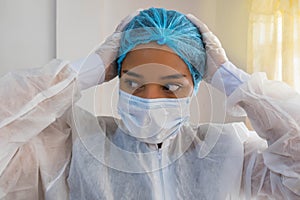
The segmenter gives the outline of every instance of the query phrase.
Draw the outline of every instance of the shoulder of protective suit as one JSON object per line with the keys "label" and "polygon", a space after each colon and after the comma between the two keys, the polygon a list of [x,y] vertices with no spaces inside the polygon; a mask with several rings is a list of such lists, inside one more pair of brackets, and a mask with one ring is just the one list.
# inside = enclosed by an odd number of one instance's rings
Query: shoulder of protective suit
{"label": "shoulder of protective suit", "polygon": [[92,113],[80,107],[81,106],[73,105],[68,111],[65,115],[66,115],[66,119],[68,124],[70,125],[72,129],[73,137],[76,139],[77,135],[81,137],[89,137],[99,133],[110,134],[116,133],[115,132],[118,127],[120,120],[113,117],[107,116],[96,116]]}
{"label": "shoulder of protective suit", "polygon": [[207,123],[195,125],[191,125],[191,127],[196,135],[199,139],[204,140],[209,136],[218,136],[225,135],[238,137],[240,138],[242,142],[246,140],[248,136],[249,132],[247,128],[244,123],[240,122],[235,122],[231,123]]}
{"label": "shoulder of protective suit", "polygon": [[223,124],[219,123],[206,123],[208,124],[203,124],[187,126],[183,127],[184,134],[182,134],[182,137],[187,137],[188,134],[191,141],[191,149],[196,149],[199,158],[204,158],[212,154],[217,154],[222,157],[222,155],[225,157],[229,155],[235,155],[239,154],[241,157],[243,153],[244,143],[247,138],[247,128],[241,123],[229,123]]}

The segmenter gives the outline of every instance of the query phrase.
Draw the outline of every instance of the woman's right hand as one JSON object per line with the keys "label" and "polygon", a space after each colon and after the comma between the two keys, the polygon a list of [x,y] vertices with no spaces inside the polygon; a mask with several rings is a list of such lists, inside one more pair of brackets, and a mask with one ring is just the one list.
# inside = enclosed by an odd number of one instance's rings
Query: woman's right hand
{"label": "woman's right hand", "polygon": [[138,9],[129,15],[124,18],[117,27],[113,34],[108,37],[95,52],[95,53],[99,55],[104,65],[105,69],[105,81],[109,81],[117,76],[117,65],[116,61],[120,45],[120,41],[122,34],[122,32],[125,27],[133,18],[139,14],[142,9]]}
{"label": "woman's right hand", "polygon": [[96,85],[100,84],[105,81],[109,81],[117,76],[117,65],[116,61],[120,45],[120,41],[124,27],[142,10],[140,9],[134,12],[123,19],[117,27],[115,31],[108,37],[105,40],[97,49],[87,56],[83,58],[73,62],[71,62],[71,66],[73,70],[77,73],[77,77],[78,83],[80,90],[84,90]]}

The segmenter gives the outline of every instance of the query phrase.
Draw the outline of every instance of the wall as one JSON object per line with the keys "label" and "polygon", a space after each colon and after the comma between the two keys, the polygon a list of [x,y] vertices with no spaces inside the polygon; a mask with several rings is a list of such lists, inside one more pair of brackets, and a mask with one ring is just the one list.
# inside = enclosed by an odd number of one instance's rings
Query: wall
{"label": "wall", "polygon": [[[247,32],[248,9],[246,0],[150,0],[66,0],[62,1],[46,0],[35,1],[31,0],[24,1],[10,0],[2,0],[0,3],[0,40],[1,44],[0,49],[0,76],[12,69],[41,66],[46,63],[52,58],[56,57],[68,60],[74,60],[85,56],[97,46],[105,37],[111,33],[122,18],[138,8],[155,7],[163,7],[171,9],[175,9],[184,13],[192,13],[198,17],[207,24],[214,33],[218,36],[227,52],[228,57],[238,66],[244,69],[246,68],[246,54]],[[200,108],[201,116],[198,111],[193,114],[200,122],[215,121],[222,121],[225,116],[225,110],[221,109],[222,104],[218,103],[223,101],[224,97],[205,84],[202,84],[197,98],[199,106],[195,106],[196,110]],[[116,92],[111,97],[107,95],[116,90],[116,80],[104,86],[92,88],[84,92],[84,95],[79,104],[94,113],[107,115],[111,115],[111,99],[114,99],[113,106],[115,105],[117,97]],[[227,116],[226,121],[236,120]],[[213,115],[207,113],[214,113]]]}
{"label": "wall", "polygon": [[189,0],[185,1],[179,0],[155,0],[151,1],[147,0],[92,0],[87,1],[83,0],[65,0],[57,2],[57,36],[58,34],[57,43],[58,57],[72,60],[78,58],[92,50],[95,46],[113,31],[122,18],[126,16],[130,13],[139,8],[156,7],[164,7],[170,9],[175,9],[184,13],[191,13],[198,17],[209,26],[210,29],[218,36],[227,52],[228,57],[241,68],[246,69],[246,51],[248,20],[248,1],[244,0]]}
{"label": "wall", "polygon": [[43,65],[56,56],[55,40],[56,36],[55,32],[56,30],[56,8],[55,1],[51,0],[28,0],[24,1],[16,0],[1,0],[0,5],[0,77],[11,70],[19,68],[37,67]]}

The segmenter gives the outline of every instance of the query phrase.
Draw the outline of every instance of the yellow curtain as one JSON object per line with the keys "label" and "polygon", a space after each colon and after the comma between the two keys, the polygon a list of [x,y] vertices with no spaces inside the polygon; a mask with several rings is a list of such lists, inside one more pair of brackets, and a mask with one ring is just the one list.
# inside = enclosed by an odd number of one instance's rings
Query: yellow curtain
{"label": "yellow curtain", "polygon": [[267,73],[269,79],[277,80],[281,80],[287,83],[293,87],[300,93],[300,0],[250,0],[251,6],[249,19],[248,42],[248,51],[247,68],[249,72],[263,71]]}

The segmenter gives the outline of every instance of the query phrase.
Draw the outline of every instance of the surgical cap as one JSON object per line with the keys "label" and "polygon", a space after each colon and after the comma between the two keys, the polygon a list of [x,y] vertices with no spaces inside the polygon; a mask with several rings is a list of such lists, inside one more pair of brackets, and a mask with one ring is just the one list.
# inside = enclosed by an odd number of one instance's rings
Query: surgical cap
{"label": "surgical cap", "polygon": [[168,10],[161,8],[150,8],[150,9],[141,11],[138,15],[133,18],[124,29],[121,37],[119,53],[117,61],[118,71],[120,77],[122,62],[126,56],[126,54],[139,44],[146,44],[155,41],[160,45],[166,45],[174,51],[187,65],[193,79],[194,87],[194,91],[197,92],[199,84],[203,77],[205,70],[205,66],[206,56],[204,46],[201,37],[201,35],[197,27],[183,14],[173,10]]}

